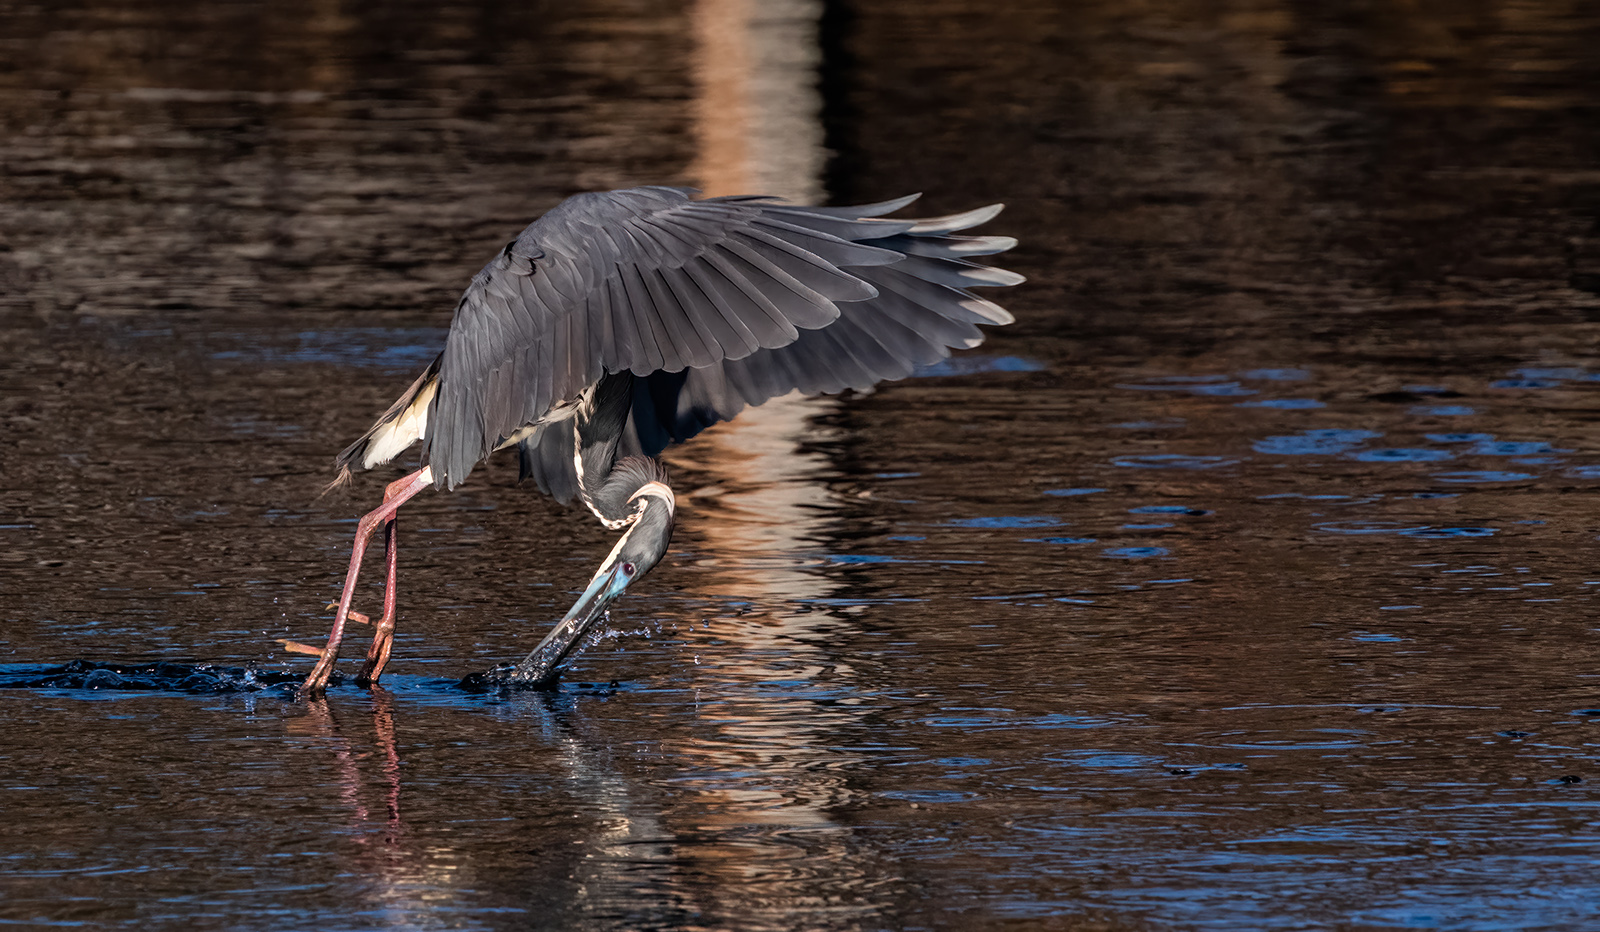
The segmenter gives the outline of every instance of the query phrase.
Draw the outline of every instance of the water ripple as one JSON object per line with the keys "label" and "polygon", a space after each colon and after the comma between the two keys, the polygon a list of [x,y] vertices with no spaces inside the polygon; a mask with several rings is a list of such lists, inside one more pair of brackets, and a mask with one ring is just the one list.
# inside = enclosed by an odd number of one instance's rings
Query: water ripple
{"label": "water ripple", "polygon": [[1498,529],[1486,527],[1438,527],[1386,520],[1353,520],[1349,521],[1326,522],[1313,525],[1313,529],[1324,532],[1347,535],[1375,535],[1392,534],[1397,536],[1424,539],[1477,538],[1493,537]]}
{"label": "water ripple", "polygon": [[1535,474],[1517,472],[1497,471],[1461,471],[1455,472],[1435,474],[1430,477],[1436,481],[1451,483],[1495,483],[1524,481],[1536,478]]}
{"label": "water ripple", "polygon": [[942,523],[951,527],[990,529],[1013,528],[1037,528],[1057,526],[1063,523],[1060,519],[1052,516],[996,516],[965,519],[953,519]]}
{"label": "water ripple", "polygon": [[1239,373],[1239,377],[1247,379],[1274,381],[1302,381],[1310,378],[1311,372],[1302,368],[1263,368],[1250,370]]}
{"label": "water ripple", "polygon": [[1427,530],[1430,525],[1387,520],[1353,520],[1345,521],[1324,522],[1314,525],[1312,529],[1329,533],[1352,535],[1398,534]]}
{"label": "water ripple", "polygon": [[1530,442],[1520,442],[1484,440],[1475,443],[1468,452],[1473,455],[1496,456],[1528,456],[1551,453],[1564,453],[1573,452],[1573,450],[1553,447],[1549,443],[1536,441]]}
{"label": "water ripple", "polygon": [[1044,371],[1049,368],[1044,363],[1023,357],[1013,356],[989,356],[970,354],[956,355],[932,364],[920,367],[913,373],[913,377],[921,378],[957,376],[995,372],[1022,373]]}
{"label": "water ripple", "polygon": [[1494,388],[1517,389],[1546,389],[1558,387],[1562,384],[1558,381],[1543,379],[1502,379],[1490,383],[1490,387]]}
{"label": "water ripple", "polygon": [[1110,558],[1125,559],[1138,559],[1156,557],[1167,555],[1169,551],[1165,548],[1157,547],[1124,547],[1104,550],[1103,555]]}
{"label": "water ripple", "polygon": [[1445,450],[1392,448],[1390,449],[1376,449],[1347,454],[1350,458],[1363,462],[1435,462],[1453,459],[1454,455]]}
{"label": "water ripple", "polygon": [[1292,398],[1294,399],[1271,399],[1257,400],[1237,403],[1236,407],[1257,408],[1266,408],[1288,410],[1301,410],[1320,409],[1326,407],[1325,403],[1314,399]]}
{"label": "water ripple", "polygon": [[1176,469],[1205,470],[1239,464],[1241,460],[1229,457],[1176,454],[1121,455],[1112,459],[1112,464],[1120,467],[1150,469]]}
{"label": "water ripple", "polygon": [[1134,391],[1179,391],[1202,396],[1231,396],[1255,394],[1255,390],[1244,387],[1236,381],[1232,381],[1221,375],[1203,375],[1201,376],[1166,376],[1156,377],[1137,383],[1122,383],[1115,385],[1118,389]]}
{"label": "water ripple", "polygon": [[1300,434],[1272,436],[1252,444],[1256,452],[1274,455],[1310,455],[1323,454],[1327,455],[1343,453],[1369,440],[1384,436],[1381,432],[1356,429],[1315,429],[1304,431]]}
{"label": "water ripple", "polygon": [[1485,527],[1433,527],[1414,530],[1401,531],[1399,536],[1428,539],[1469,538],[1477,538],[1492,537],[1497,533],[1497,529]]}

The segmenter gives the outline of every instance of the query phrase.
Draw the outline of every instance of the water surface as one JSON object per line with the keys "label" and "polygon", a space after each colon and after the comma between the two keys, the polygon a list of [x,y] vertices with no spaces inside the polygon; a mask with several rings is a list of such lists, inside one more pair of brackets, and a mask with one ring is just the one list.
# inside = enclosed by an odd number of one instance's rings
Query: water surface
{"label": "water surface", "polygon": [[[773,98],[773,126],[818,125],[822,190],[839,203],[925,190],[928,211],[1009,202],[993,229],[1023,240],[1006,263],[1031,279],[1005,299],[1019,319],[975,353],[867,395],[753,411],[670,455],[682,507],[674,546],[551,695],[476,695],[454,688],[459,677],[529,650],[612,545],[604,529],[516,484],[515,462],[495,459],[453,494],[421,496],[401,514],[401,620],[386,685],[296,706],[281,685],[309,667],[275,642],[321,638],[355,523],[403,464],[320,498],[332,459],[435,353],[460,286],[522,224],[570,192],[638,183],[706,183],[709,100],[733,78],[700,59],[719,7],[606,3],[406,5],[371,14],[317,5],[0,4],[0,319],[7,359],[0,383],[0,743],[0,919],[25,926],[257,929],[1589,928],[1600,903],[1600,676],[1596,648],[1600,235],[1600,16],[1579,5],[1378,6],[843,3],[794,8],[816,22],[817,47],[780,64],[821,74],[812,97]],[[211,665],[149,688],[70,663]],[[357,607],[380,598],[371,569]]]}

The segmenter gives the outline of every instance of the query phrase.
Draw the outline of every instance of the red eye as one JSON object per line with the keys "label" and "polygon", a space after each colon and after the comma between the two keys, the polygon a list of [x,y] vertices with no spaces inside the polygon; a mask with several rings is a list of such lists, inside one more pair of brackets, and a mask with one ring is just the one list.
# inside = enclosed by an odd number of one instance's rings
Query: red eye
{"label": "red eye", "polygon": [[623,564],[622,569],[625,575],[631,576],[635,574],[636,570],[635,564],[629,562]]}

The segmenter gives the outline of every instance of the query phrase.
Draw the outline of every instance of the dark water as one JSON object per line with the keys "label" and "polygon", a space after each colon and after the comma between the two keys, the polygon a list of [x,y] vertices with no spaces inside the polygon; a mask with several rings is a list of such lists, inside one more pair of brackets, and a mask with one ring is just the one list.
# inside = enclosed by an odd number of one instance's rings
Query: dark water
{"label": "dark water", "polygon": [[[572,599],[611,542],[594,523],[515,486],[515,463],[495,461],[454,494],[421,496],[401,514],[401,620],[384,689],[333,688],[324,702],[295,706],[282,687],[309,667],[274,642],[322,637],[355,522],[399,468],[319,499],[331,460],[435,353],[459,287],[508,235],[568,192],[697,178],[697,8],[611,0],[587,4],[409,4],[365,11],[336,4],[0,4],[0,686],[0,812],[0,921],[23,926],[239,929],[1390,929],[1585,929],[1600,926],[1600,626],[1596,626],[1600,266],[1600,9],[1581,3],[828,3],[819,13],[821,180],[837,202],[926,190],[930,210],[1009,202],[995,229],[1023,240],[1007,264],[1032,279],[1005,299],[1019,318],[974,355],[870,395],[753,413],[672,455],[681,515],[674,548],[552,695],[479,696],[453,688],[460,676],[527,651]],[[374,568],[357,603],[375,608]]]}

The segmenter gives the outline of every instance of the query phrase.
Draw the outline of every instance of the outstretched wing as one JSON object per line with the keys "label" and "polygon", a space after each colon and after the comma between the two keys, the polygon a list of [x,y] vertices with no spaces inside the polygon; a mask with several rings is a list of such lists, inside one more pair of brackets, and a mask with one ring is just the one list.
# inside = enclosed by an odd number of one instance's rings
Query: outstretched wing
{"label": "outstretched wing", "polygon": [[[634,405],[622,452],[653,454],[745,409],[795,390],[810,394],[867,388],[881,381],[907,377],[917,368],[946,358],[952,349],[977,346],[984,337],[977,324],[1004,325],[1014,319],[1002,307],[969,293],[969,287],[1014,285],[1024,280],[1015,273],[970,262],[970,257],[998,254],[1016,245],[1014,238],[999,236],[963,236],[954,234],[992,219],[1002,209],[996,205],[952,216],[923,220],[890,221],[872,218],[906,206],[913,198],[854,208],[819,208],[763,204],[763,213],[784,223],[895,254],[895,262],[844,269],[872,287],[872,296],[837,304],[838,318],[816,329],[802,329],[791,342],[696,367],[652,372],[634,379]],[[574,494],[569,430],[546,430],[526,438],[521,445],[523,473],[534,477],[542,489],[565,502]]]}
{"label": "outstretched wing", "polygon": [[[872,213],[791,208],[767,198],[718,198],[696,201],[683,189],[651,187],[573,196],[535,221],[475,276],[458,305],[438,370],[437,387],[423,428],[424,460],[433,467],[436,485],[454,487],[485,455],[512,441],[608,373],[630,371],[637,376],[707,369],[795,343],[802,333],[828,327],[840,317],[840,306],[880,297],[863,271],[906,261],[905,253],[861,241],[911,233],[914,222],[865,219]],[[870,225],[871,237],[856,231]]]}

